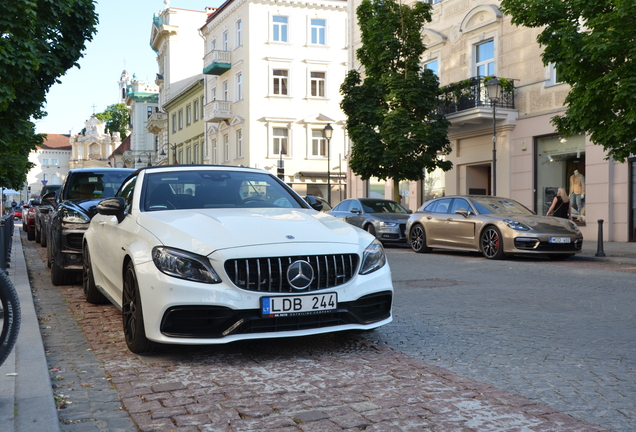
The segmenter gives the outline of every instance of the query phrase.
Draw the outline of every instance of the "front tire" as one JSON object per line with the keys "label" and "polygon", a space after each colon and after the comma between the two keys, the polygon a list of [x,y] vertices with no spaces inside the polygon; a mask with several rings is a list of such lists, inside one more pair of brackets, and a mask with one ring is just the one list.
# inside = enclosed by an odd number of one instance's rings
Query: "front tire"
{"label": "front tire", "polygon": [[108,303],[108,299],[97,289],[95,284],[90,255],[87,245],[85,245],[83,252],[83,267],[82,278],[84,297],[87,302],[93,304],[103,304]]}
{"label": "front tire", "polygon": [[136,354],[141,354],[150,352],[156,350],[157,345],[147,339],[143,319],[143,313],[138,284],[133,264],[129,262],[126,267],[124,276],[124,280],[122,304],[123,327],[126,343],[130,351]]}
{"label": "front tire", "polygon": [[482,231],[481,240],[481,246],[482,254],[488,259],[496,260],[504,258],[504,244],[499,229],[493,226],[489,226]]}
{"label": "front tire", "polygon": [[41,230],[36,227],[35,230],[35,242],[39,244],[41,243]]}
{"label": "front tire", "polygon": [[417,253],[424,253],[429,252],[433,249],[426,245],[426,234],[423,226],[419,224],[414,224],[411,228],[409,235],[410,244],[413,250]]}
{"label": "front tire", "polygon": [[367,232],[375,237],[376,237],[376,231],[374,226],[372,225],[374,224],[369,224],[366,226],[366,230]]}
{"label": "front tire", "polygon": [[35,239],[35,231],[31,231],[27,229],[27,239],[30,241],[34,241]]}
{"label": "front tire", "polygon": [[18,335],[21,322],[21,313],[18,295],[13,284],[6,273],[0,270],[0,364],[1,366],[12,350],[17,340]]}
{"label": "front tire", "polygon": [[66,285],[70,285],[72,283],[74,274],[73,274],[62,269],[57,265],[55,255],[55,251],[50,247],[48,248],[49,254],[50,265],[51,275],[51,281],[54,286]]}

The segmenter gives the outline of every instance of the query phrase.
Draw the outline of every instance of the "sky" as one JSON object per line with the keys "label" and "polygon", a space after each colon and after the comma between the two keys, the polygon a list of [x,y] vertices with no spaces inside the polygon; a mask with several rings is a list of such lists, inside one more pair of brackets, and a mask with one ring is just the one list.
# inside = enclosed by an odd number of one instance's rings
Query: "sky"
{"label": "sky", "polygon": [[[61,83],[52,86],[47,96],[47,102],[44,109],[49,115],[35,123],[37,133],[69,134],[71,130],[77,134],[92,114],[102,112],[109,106],[118,102],[118,81],[123,70],[127,70],[131,77],[135,73],[137,80],[154,82],[158,68],[155,54],[149,45],[151,32],[153,14],[157,14],[166,7],[163,0],[98,0],[96,8],[99,18],[97,29],[92,41],[87,43],[83,58],[78,61],[80,68],[75,67],[69,70],[60,79]],[[223,4],[223,0],[170,0],[168,7],[204,11],[206,6],[217,7]]]}

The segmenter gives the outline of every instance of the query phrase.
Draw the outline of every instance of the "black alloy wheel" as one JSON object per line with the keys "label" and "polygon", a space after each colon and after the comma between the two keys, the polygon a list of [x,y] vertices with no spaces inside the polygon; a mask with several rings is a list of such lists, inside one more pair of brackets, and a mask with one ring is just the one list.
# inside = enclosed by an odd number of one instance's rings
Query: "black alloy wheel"
{"label": "black alloy wheel", "polygon": [[143,313],[138,284],[133,264],[129,262],[126,267],[124,278],[124,283],[122,297],[122,307],[123,327],[126,343],[130,351],[136,354],[147,353],[153,351],[157,348],[155,344],[147,339],[143,319]]}
{"label": "black alloy wheel", "polygon": [[488,259],[498,260],[504,258],[504,247],[503,240],[500,233],[499,229],[493,226],[489,226],[482,231],[481,240],[481,246],[482,254]]}
{"label": "black alloy wheel", "polygon": [[426,234],[424,229],[421,224],[415,224],[410,228],[409,236],[410,244],[413,250],[417,253],[422,253],[429,252],[433,249],[426,246]]}
{"label": "black alloy wheel", "polygon": [[87,302],[93,304],[103,304],[108,303],[108,299],[98,290],[95,284],[90,254],[88,247],[85,243],[83,251],[83,267],[82,278],[84,297]]}

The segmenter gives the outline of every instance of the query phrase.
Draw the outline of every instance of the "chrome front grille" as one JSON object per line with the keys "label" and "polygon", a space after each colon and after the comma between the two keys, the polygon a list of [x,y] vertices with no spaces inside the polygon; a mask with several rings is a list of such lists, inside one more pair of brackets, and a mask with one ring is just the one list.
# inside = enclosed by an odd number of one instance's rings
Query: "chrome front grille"
{"label": "chrome front grille", "polygon": [[314,269],[314,278],[309,287],[302,292],[332,288],[347,283],[356,273],[359,257],[355,254],[338,254],[334,255],[298,256],[238,259],[225,261],[225,271],[232,282],[238,287],[245,290],[261,292],[284,293],[299,292],[291,287],[287,278],[288,267],[295,261],[302,260],[309,262]]}

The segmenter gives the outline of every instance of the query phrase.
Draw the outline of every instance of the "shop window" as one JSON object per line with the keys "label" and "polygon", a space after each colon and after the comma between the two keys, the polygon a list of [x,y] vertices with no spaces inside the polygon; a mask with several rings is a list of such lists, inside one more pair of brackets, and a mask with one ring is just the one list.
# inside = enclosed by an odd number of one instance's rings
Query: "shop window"
{"label": "shop window", "polygon": [[558,136],[543,137],[536,140],[536,172],[537,176],[536,201],[535,211],[541,215],[545,215],[559,187],[563,187],[566,191],[570,200],[572,219],[578,223],[584,223],[586,219],[585,203],[586,199],[585,178],[586,165],[585,160],[585,138],[582,134],[570,137]]}

